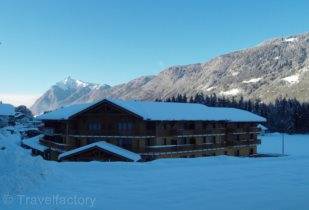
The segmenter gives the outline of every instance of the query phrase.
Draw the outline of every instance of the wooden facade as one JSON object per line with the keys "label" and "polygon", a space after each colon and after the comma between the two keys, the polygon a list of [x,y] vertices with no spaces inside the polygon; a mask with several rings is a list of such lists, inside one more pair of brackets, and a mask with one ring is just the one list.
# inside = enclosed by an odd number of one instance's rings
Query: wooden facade
{"label": "wooden facade", "polygon": [[[144,161],[153,160],[159,158],[172,158],[177,157],[181,158],[220,155],[225,155],[246,156],[255,154],[257,146],[260,142],[257,136],[259,131],[257,127],[258,122],[239,122],[217,121],[161,121],[145,120],[140,116],[108,101],[105,101],[95,106],[84,110],[76,114],[65,120],[43,120],[44,124],[43,132],[46,134],[40,143],[50,148],[48,157],[53,160],[57,160],[58,155],[66,151],[77,148],[99,141],[105,141],[141,155]],[[87,151],[87,153],[79,154],[67,160],[89,160],[93,159],[110,160],[121,160],[117,157],[107,155],[109,153],[97,155],[99,151]]]}

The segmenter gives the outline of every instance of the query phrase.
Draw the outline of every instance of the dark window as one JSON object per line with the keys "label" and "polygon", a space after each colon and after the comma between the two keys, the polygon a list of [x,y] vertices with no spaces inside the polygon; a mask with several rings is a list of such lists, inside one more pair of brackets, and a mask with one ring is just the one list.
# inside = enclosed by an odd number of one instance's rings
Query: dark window
{"label": "dark window", "polygon": [[184,127],[185,127],[186,130],[194,130],[195,128],[195,124],[193,123],[185,123]]}
{"label": "dark window", "polygon": [[126,129],[127,127],[127,130],[131,131],[133,127],[133,124],[129,122],[125,124],[127,125]]}
{"label": "dark window", "polygon": [[195,129],[195,124],[194,123],[190,123],[189,126],[190,131],[191,130]]}
{"label": "dark window", "polygon": [[122,122],[118,123],[118,130],[121,131],[131,131],[133,128],[133,124],[129,122]]}
{"label": "dark window", "polygon": [[172,140],[172,145],[177,145],[177,140],[175,139]]}
{"label": "dark window", "polygon": [[214,151],[213,156],[216,156],[216,153]]}
{"label": "dark window", "polygon": [[195,138],[191,138],[190,140],[190,144],[196,144],[196,142]]}
{"label": "dark window", "polygon": [[215,129],[216,128],[216,124],[214,122],[213,124],[213,128]]}
{"label": "dark window", "polygon": [[250,148],[250,155],[253,155],[254,153],[254,149],[252,148]]}
{"label": "dark window", "polygon": [[235,155],[238,156],[240,155],[240,151],[238,150],[236,150]]}
{"label": "dark window", "polygon": [[206,143],[206,137],[203,137],[203,143]]}
{"label": "dark window", "polygon": [[163,126],[165,130],[167,129],[167,125],[165,123]]}
{"label": "dark window", "polygon": [[119,146],[120,146],[127,149],[131,149],[132,145],[132,140],[128,139],[119,139],[118,142],[119,142]]}
{"label": "dark window", "polygon": [[254,134],[250,134],[250,139],[254,139]]}
{"label": "dark window", "polygon": [[224,151],[224,155],[228,155],[228,152],[226,151]]}
{"label": "dark window", "polygon": [[216,136],[212,136],[212,140],[213,144],[216,144]]}
{"label": "dark window", "polygon": [[168,139],[164,138],[164,145],[167,145],[167,140]]}
{"label": "dark window", "polygon": [[180,144],[186,144],[186,138],[181,138],[180,140]]}
{"label": "dark window", "polygon": [[147,122],[146,124],[146,128],[147,130],[151,130],[155,129],[155,123],[151,122]]}
{"label": "dark window", "polygon": [[203,128],[206,129],[207,127],[207,123],[205,122],[203,122]]}
{"label": "dark window", "polygon": [[238,134],[236,137],[238,142],[240,139],[240,135]]}
{"label": "dark window", "polygon": [[145,142],[146,146],[154,146],[155,144],[155,140],[153,139],[149,139],[145,140]]}
{"label": "dark window", "polygon": [[240,128],[241,126],[241,124],[239,123],[237,123],[237,128]]}
{"label": "dark window", "polygon": [[88,129],[92,131],[96,131],[101,130],[101,124],[98,122],[90,122],[88,125]]}

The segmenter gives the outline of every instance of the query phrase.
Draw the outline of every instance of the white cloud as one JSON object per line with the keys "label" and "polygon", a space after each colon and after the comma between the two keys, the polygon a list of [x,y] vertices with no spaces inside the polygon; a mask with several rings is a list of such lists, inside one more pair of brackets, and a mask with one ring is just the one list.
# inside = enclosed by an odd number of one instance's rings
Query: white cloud
{"label": "white cloud", "polygon": [[26,94],[20,94],[0,93],[0,101],[2,101],[4,103],[9,103],[15,105],[13,106],[23,105],[27,105],[25,106],[30,107],[35,101],[39,96],[40,95]]}

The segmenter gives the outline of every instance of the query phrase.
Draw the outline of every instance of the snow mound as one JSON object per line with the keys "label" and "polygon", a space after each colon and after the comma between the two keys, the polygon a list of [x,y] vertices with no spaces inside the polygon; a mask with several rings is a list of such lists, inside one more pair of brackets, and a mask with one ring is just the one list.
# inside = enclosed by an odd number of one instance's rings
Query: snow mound
{"label": "snow mound", "polygon": [[44,175],[46,174],[46,169],[44,165],[41,157],[32,157],[29,150],[23,149],[20,145],[21,140],[20,136],[17,132],[13,133],[4,128],[0,130],[0,181],[0,195],[8,194],[13,195],[31,190],[31,188],[39,186],[40,182],[44,179]]}

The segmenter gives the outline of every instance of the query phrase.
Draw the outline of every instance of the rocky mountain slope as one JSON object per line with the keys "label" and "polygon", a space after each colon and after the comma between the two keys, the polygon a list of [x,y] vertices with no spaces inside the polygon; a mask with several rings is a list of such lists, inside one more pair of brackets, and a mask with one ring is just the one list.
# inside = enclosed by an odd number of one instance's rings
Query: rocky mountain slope
{"label": "rocky mountain slope", "polygon": [[202,63],[178,66],[173,66],[164,70],[155,76],[144,76],[131,81],[127,83],[115,86],[101,85],[83,82],[69,78],[59,82],[46,92],[43,96],[39,98],[31,108],[34,113],[39,113],[43,111],[74,103],[86,102],[100,99],[106,97],[111,97],[127,99],[140,99],[145,100],[164,99],[179,94],[193,95],[199,92],[206,94],[216,93],[225,96],[244,96],[244,98],[260,99],[267,102],[272,101],[281,96],[284,97],[296,98],[301,101],[309,101],[309,33],[283,38],[278,38],[266,41],[252,48],[238,51],[219,56],[207,62]]}

